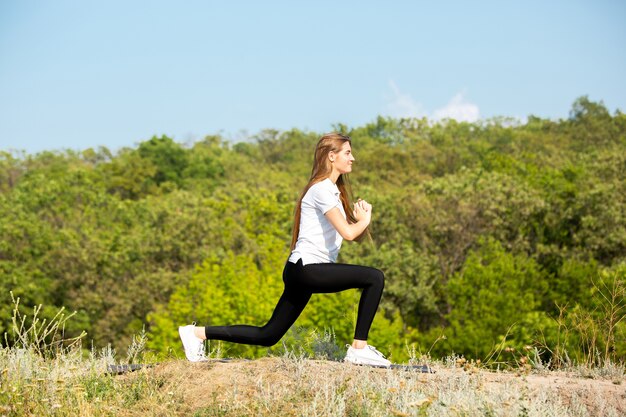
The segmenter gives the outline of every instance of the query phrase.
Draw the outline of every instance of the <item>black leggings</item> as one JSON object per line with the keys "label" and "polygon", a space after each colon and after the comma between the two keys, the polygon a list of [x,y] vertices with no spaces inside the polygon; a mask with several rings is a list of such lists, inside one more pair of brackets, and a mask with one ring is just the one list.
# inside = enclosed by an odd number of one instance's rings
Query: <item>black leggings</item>
{"label": "black leggings", "polygon": [[369,331],[382,295],[384,284],[384,276],[382,271],[369,267],[345,264],[329,263],[303,265],[300,259],[296,264],[288,261],[283,271],[284,291],[269,321],[262,327],[244,325],[222,326],[206,326],[205,331],[207,339],[226,341],[245,344],[271,346],[277,343],[293,324],[300,315],[313,293],[333,293],[355,288],[363,289],[359,304],[357,320],[354,338],[360,340],[367,340]]}

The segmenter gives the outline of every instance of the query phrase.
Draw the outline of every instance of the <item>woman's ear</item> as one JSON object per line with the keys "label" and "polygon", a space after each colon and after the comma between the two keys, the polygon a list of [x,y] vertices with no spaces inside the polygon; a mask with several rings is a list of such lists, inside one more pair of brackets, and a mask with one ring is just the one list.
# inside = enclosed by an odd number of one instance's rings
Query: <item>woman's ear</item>
{"label": "woman's ear", "polygon": [[335,155],[334,151],[330,151],[328,155],[331,162],[334,162],[336,154]]}

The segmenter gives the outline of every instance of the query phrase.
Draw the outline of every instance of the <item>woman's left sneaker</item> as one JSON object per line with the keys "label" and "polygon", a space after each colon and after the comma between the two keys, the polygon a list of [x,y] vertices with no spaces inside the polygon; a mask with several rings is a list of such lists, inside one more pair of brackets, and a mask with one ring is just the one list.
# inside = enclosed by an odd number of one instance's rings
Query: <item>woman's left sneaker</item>
{"label": "woman's left sneaker", "polygon": [[181,326],[179,328],[179,333],[185,352],[187,359],[192,362],[202,362],[208,360],[205,355],[204,345],[204,341],[196,336],[195,336],[194,332],[195,324],[191,324],[193,325]]}
{"label": "woman's left sneaker", "polygon": [[374,346],[368,345],[365,348],[357,349],[347,344],[348,350],[344,361],[359,365],[365,365],[389,368],[391,366],[391,362],[385,358],[383,354],[377,350]]}

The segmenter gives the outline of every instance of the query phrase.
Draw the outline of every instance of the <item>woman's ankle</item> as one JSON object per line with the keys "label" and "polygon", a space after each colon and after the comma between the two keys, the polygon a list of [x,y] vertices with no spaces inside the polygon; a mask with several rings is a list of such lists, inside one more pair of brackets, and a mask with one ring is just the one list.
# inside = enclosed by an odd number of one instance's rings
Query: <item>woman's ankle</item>
{"label": "woman's ankle", "polygon": [[200,339],[205,340],[206,338],[205,330],[204,327],[200,327],[196,326],[195,328],[194,326],[194,335]]}
{"label": "woman's ankle", "polygon": [[366,347],[367,345],[367,341],[365,340],[360,340],[354,339],[352,345],[353,348],[358,349],[362,349]]}

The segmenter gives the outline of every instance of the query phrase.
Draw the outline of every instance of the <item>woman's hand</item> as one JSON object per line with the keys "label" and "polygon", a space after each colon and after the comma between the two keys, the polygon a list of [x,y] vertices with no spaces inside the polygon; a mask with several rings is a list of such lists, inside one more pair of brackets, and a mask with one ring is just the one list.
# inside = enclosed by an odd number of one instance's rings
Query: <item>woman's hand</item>
{"label": "woman's hand", "polygon": [[360,199],[356,202],[359,203],[364,211],[369,211],[370,213],[372,209],[372,205],[366,202],[365,200]]}
{"label": "woman's hand", "polygon": [[356,223],[348,223],[342,212],[340,212],[339,208],[335,207],[326,212],[325,215],[329,221],[342,237],[347,240],[353,240],[359,237],[369,225],[371,217],[372,206],[365,201],[359,199],[354,205],[353,215],[356,220]]}
{"label": "woman's hand", "polygon": [[356,220],[359,221],[365,220],[369,224],[371,217],[372,206],[364,200],[359,199],[354,205],[354,209],[353,214]]}

